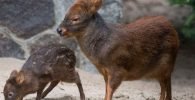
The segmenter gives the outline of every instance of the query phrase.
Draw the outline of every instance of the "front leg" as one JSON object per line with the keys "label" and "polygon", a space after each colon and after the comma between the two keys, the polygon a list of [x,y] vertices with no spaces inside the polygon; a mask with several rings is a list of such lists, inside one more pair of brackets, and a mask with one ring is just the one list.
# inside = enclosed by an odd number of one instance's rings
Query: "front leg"
{"label": "front leg", "polygon": [[42,93],[44,89],[48,83],[41,83],[39,86],[39,90],[37,91],[37,95],[36,100],[41,100],[42,94]]}
{"label": "front leg", "polygon": [[112,100],[113,93],[114,93],[117,88],[118,88],[122,81],[122,75],[116,73],[110,74],[109,73],[106,75],[104,75],[104,77],[106,85],[106,91],[105,100]]}
{"label": "front leg", "polygon": [[51,82],[49,86],[42,94],[41,98],[42,98],[46,97],[49,92],[61,81],[54,81],[52,82]]}

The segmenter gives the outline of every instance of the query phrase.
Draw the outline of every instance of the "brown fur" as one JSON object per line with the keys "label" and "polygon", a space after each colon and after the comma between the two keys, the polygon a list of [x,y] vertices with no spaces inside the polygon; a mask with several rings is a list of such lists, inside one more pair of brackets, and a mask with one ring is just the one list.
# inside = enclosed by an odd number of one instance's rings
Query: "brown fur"
{"label": "brown fur", "polygon": [[[71,36],[75,36],[77,40],[80,45],[81,49],[85,54],[96,66],[99,71],[104,77],[106,84],[106,93],[105,100],[111,100],[114,92],[122,81],[129,80],[135,80],[144,78],[147,79],[154,79],[158,80],[161,86],[161,95],[160,100],[171,100],[171,74],[173,70],[176,57],[179,45],[179,41],[177,33],[174,28],[168,20],[164,17],[160,16],[152,17],[148,17],[142,18],[138,20],[127,25],[112,24],[106,23],[104,21],[100,15],[97,12],[102,3],[102,0],[94,0],[97,2],[93,2],[93,0],[86,0],[89,2],[85,2],[85,0],[77,0],[71,7],[66,15],[64,20],[57,31],[62,36],[68,37]],[[90,12],[96,6],[96,12]],[[75,15],[78,18],[74,19]]]}
{"label": "brown fur", "polygon": [[[50,45],[52,46],[47,46],[43,47],[32,54],[23,66],[21,70],[18,73],[16,70],[12,71],[12,72],[9,78],[6,83],[5,87],[4,88],[4,92],[5,100],[22,100],[25,95],[32,93],[37,92],[37,96],[36,100],[40,100],[46,96],[60,81],[68,82],[72,83],[76,83],[80,92],[81,100],[85,100],[85,97],[80,79],[78,74],[75,69],[75,65],[76,59],[73,51],[63,46],[58,46]],[[50,86],[43,92],[43,91],[45,87],[50,82]]]}

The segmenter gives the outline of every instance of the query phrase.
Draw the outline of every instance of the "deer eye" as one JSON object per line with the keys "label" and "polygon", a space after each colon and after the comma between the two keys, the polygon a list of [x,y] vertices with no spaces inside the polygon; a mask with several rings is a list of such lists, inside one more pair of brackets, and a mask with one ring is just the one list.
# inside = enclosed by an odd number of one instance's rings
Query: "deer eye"
{"label": "deer eye", "polygon": [[72,21],[78,21],[80,19],[78,18],[73,18]]}
{"label": "deer eye", "polygon": [[78,16],[73,16],[75,17],[71,18],[72,23],[75,24],[79,22],[80,21],[80,17]]}

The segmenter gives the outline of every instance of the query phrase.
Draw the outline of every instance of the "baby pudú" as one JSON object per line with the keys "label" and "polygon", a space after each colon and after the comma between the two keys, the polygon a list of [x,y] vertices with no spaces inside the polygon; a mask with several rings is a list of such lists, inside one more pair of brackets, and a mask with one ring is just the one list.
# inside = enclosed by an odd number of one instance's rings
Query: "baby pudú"
{"label": "baby pud\u00fa", "polygon": [[[36,100],[40,100],[46,96],[60,81],[72,83],[76,83],[78,87],[80,94],[80,96],[81,100],[85,100],[85,95],[83,91],[82,85],[80,80],[79,75],[75,69],[76,58],[73,51],[63,46],[59,45],[49,45],[51,46],[46,46],[34,52],[28,59],[23,66],[19,72],[15,70],[11,72],[9,79],[6,82],[4,89],[4,94],[5,100],[22,100],[25,95],[37,92],[37,95]],[[49,87],[43,92],[44,89],[48,83],[50,83]]]}

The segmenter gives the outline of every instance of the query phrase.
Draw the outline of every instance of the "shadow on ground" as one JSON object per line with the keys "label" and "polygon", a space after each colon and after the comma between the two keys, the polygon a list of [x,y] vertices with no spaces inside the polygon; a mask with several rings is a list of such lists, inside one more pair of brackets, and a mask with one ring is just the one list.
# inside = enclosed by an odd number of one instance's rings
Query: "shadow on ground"
{"label": "shadow on ground", "polygon": [[[65,97],[53,98],[47,98],[41,100],[80,100],[78,98],[70,96],[63,96]],[[35,98],[31,98],[29,99],[25,99],[28,100],[37,100]]]}

